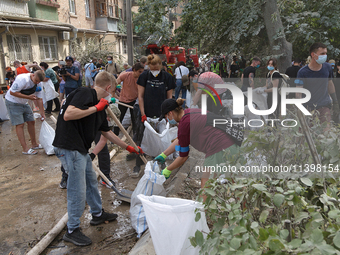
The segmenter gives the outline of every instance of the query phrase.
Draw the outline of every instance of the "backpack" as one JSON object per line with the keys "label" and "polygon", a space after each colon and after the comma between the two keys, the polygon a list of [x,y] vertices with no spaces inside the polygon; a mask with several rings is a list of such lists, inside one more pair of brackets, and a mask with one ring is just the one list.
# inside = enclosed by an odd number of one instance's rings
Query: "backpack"
{"label": "backpack", "polygon": [[271,83],[272,81],[272,77],[274,73],[279,73],[283,79],[282,80],[281,85],[278,89],[279,94],[281,95],[281,88],[284,87],[290,87],[289,82],[288,82],[290,78],[287,74],[280,73],[280,72],[276,70],[271,74],[270,79],[271,77]]}

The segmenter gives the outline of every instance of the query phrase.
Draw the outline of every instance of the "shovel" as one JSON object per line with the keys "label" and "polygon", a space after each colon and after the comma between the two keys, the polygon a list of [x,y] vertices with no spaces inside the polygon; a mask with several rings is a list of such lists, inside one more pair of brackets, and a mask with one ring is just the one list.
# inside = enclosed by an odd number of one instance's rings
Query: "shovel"
{"label": "shovel", "polygon": [[[133,140],[125,129],[122,125],[118,119],[114,114],[110,108],[106,108],[107,111],[110,116],[118,126],[122,132],[126,137],[130,143],[134,148],[138,153],[139,151],[139,150],[137,146]],[[145,164],[147,164],[147,161],[144,155],[140,154],[139,155]]]}
{"label": "shovel", "polygon": [[130,203],[131,201],[131,199],[132,191],[131,191],[124,189],[123,189],[120,191],[116,188],[102,172],[93,162],[92,164],[93,168],[97,174],[101,176],[101,177],[110,187],[117,195],[117,198],[123,201]]}

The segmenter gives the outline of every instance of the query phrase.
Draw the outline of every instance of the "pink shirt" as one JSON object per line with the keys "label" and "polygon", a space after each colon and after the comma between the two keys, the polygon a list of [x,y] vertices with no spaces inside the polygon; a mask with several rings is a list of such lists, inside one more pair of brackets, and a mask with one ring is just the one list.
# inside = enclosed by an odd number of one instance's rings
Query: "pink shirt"
{"label": "pink shirt", "polygon": [[138,91],[137,80],[139,78],[134,78],[133,73],[134,72],[125,72],[121,74],[120,75],[119,77],[123,83],[122,90],[120,95],[119,100],[120,101],[124,103],[129,103],[137,99],[138,95]]}

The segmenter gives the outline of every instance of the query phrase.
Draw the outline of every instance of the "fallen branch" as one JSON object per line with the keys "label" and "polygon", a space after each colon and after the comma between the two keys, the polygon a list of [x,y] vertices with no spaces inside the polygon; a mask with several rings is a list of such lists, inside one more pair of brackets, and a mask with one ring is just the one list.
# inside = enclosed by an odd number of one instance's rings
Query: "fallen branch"
{"label": "fallen branch", "polygon": [[43,252],[46,248],[54,239],[63,229],[66,225],[68,220],[68,213],[66,213],[61,219],[54,227],[55,228],[51,229],[43,239],[39,241],[39,243],[32,248],[27,254],[28,255],[37,255]]}

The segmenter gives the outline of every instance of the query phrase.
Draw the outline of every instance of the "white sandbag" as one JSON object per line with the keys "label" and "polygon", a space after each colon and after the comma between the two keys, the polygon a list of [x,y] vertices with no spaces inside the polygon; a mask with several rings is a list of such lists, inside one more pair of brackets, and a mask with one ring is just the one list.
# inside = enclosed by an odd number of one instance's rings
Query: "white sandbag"
{"label": "white sandbag", "polygon": [[144,209],[142,203],[136,195],[142,194],[145,196],[157,195],[164,196],[167,194],[163,186],[163,184],[166,180],[164,176],[159,174],[160,170],[157,162],[148,161],[146,165],[144,175],[139,181],[131,197],[130,214],[131,221],[132,227],[136,230],[138,239],[144,231],[147,230],[148,226],[146,221]]}
{"label": "white sandbag", "polygon": [[40,131],[39,140],[40,143],[44,149],[47,155],[51,155],[55,154],[54,149],[52,144],[55,136],[55,130],[45,121],[43,121],[41,127]]}
{"label": "white sandbag", "polygon": [[6,108],[5,102],[3,96],[4,95],[0,95],[0,118],[3,120],[9,120],[9,116],[7,110],[7,106]]}
{"label": "white sandbag", "polygon": [[43,103],[47,102],[54,99],[54,98],[59,97],[59,95],[55,90],[55,88],[50,78],[47,82],[42,82],[38,85],[41,86],[44,92],[43,95]]}
{"label": "white sandbag", "polygon": [[132,122],[131,123],[131,118],[130,109],[128,108],[126,112],[123,121],[122,119],[122,124],[124,128],[128,128],[130,126]]}
{"label": "white sandbag", "polygon": [[[168,198],[157,196],[149,196],[140,195],[136,196],[142,201],[146,217],[156,254],[169,255],[199,255],[200,247],[193,248],[188,237],[194,236],[197,230],[209,233],[210,231],[207,225],[206,219],[202,204],[191,200],[175,198]],[[195,220],[195,209],[201,209],[201,218],[197,223]],[[207,237],[205,233],[203,237]]]}
{"label": "white sandbag", "polygon": [[[145,128],[142,142],[141,147],[142,149],[147,155],[155,157],[162,153],[165,150],[171,145],[172,138],[169,131],[170,127],[169,123],[166,123],[165,119],[164,118],[161,122],[156,119],[148,118],[144,123]],[[173,159],[172,155],[171,154],[168,158],[169,159]]]}
{"label": "white sandbag", "polygon": [[[171,142],[172,143],[178,136],[178,127],[176,126],[177,127],[173,127],[169,129],[170,136]],[[179,152],[177,151],[175,151],[175,152],[167,157],[167,159],[171,159],[170,160],[174,158],[177,158],[179,156]]]}

